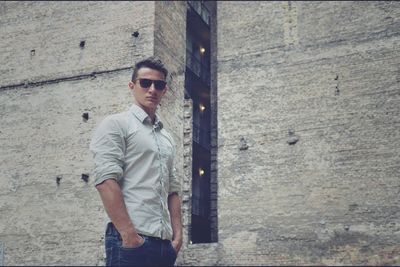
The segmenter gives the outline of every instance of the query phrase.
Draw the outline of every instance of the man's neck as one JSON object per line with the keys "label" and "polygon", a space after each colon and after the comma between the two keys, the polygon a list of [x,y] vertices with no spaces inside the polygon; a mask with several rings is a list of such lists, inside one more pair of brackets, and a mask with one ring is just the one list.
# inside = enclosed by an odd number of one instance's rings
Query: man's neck
{"label": "man's neck", "polygon": [[138,106],[145,111],[150,118],[151,119],[151,123],[153,124],[155,123],[155,119],[156,115],[155,116],[156,109],[152,110],[154,109],[149,109],[145,107],[144,107],[141,105],[135,100],[134,99],[133,103]]}
{"label": "man's neck", "polygon": [[150,111],[145,109],[143,110],[147,113],[151,120],[151,123],[154,124],[155,122],[156,114],[155,116],[155,110],[153,111],[154,110],[150,110]]}

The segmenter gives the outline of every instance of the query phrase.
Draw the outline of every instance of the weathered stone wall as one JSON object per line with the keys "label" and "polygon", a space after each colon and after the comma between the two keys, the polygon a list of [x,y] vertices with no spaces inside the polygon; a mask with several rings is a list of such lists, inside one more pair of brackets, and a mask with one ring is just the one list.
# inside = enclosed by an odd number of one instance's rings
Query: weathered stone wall
{"label": "weathered stone wall", "polygon": [[[96,2],[28,2],[0,2],[0,34],[2,38],[0,45],[0,60],[1,86],[55,79],[88,73],[130,67],[136,58],[152,52],[154,39],[154,2],[116,2],[112,3]],[[132,36],[135,31],[140,32],[137,38]],[[86,41],[83,50],[80,46],[81,41]]]}
{"label": "weathered stone wall", "polygon": [[210,205],[211,213],[210,211],[211,231],[211,239],[214,243],[218,241],[218,118],[217,120],[218,112],[218,92],[217,88],[218,82],[218,68],[217,59],[218,53],[217,32],[218,28],[217,13],[217,1],[208,1],[204,3],[210,13],[210,48],[211,52],[210,59],[210,97],[211,119],[210,118],[211,128],[210,132],[211,138],[211,165],[210,172],[211,170],[210,189]]}
{"label": "weathered stone wall", "polygon": [[218,143],[219,197],[218,201],[219,225],[218,264],[230,265],[235,264],[400,264],[400,190],[400,155],[397,150],[400,145],[400,75],[400,2],[218,2]]}

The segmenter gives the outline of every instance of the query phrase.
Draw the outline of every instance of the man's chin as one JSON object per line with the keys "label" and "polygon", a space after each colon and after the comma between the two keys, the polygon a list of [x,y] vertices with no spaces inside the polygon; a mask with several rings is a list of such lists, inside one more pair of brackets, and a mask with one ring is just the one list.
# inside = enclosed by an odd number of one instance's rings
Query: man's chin
{"label": "man's chin", "polygon": [[147,106],[150,106],[148,107],[153,106],[155,107],[158,106],[158,101],[148,100],[146,101],[147,103],[146,102]]}
{"label": "man's chin", "polygon": [[158,105],[158,103],[156,102],[148,101],[146,104],[146,108],[151,109],[156,109]]}

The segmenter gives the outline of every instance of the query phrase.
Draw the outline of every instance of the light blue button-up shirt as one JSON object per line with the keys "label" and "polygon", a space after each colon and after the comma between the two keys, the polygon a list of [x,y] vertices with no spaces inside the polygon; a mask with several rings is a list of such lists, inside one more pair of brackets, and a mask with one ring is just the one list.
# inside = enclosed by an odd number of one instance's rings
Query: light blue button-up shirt
{"label": "light blue button-up shirt", "polygon": [[96,186],[107,179],[115,179],[120,185],[128,213],[138,233],[171,240],[173,235],[168,207],[168,195],[174,192],[180,194],[180,183],[175,175],[174,162],[175,146],[172,138],[164,128],[162,123],[157,115],[153,126],[150,118],[144,110],[134,103],[128,111],[108,116],[100,123],[94,132],[90,145],[90,149],[93,154],[95,166],[94,173]]}

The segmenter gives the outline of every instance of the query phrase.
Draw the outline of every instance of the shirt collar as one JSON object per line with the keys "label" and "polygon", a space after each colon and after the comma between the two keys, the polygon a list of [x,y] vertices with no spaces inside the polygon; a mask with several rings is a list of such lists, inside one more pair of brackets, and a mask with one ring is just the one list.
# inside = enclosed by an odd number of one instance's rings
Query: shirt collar
{"label": "shirt collar", "polygon": [[[143,123],[147,123],[151,125],[151,119],[148,115],[142,108],[135,104],[132,104],[130,111]],[[160,131],[163,127],[163,124],[160,119],[158,115],[156,113],[155,122],[153,126],[155,129],[159,129]]]}

